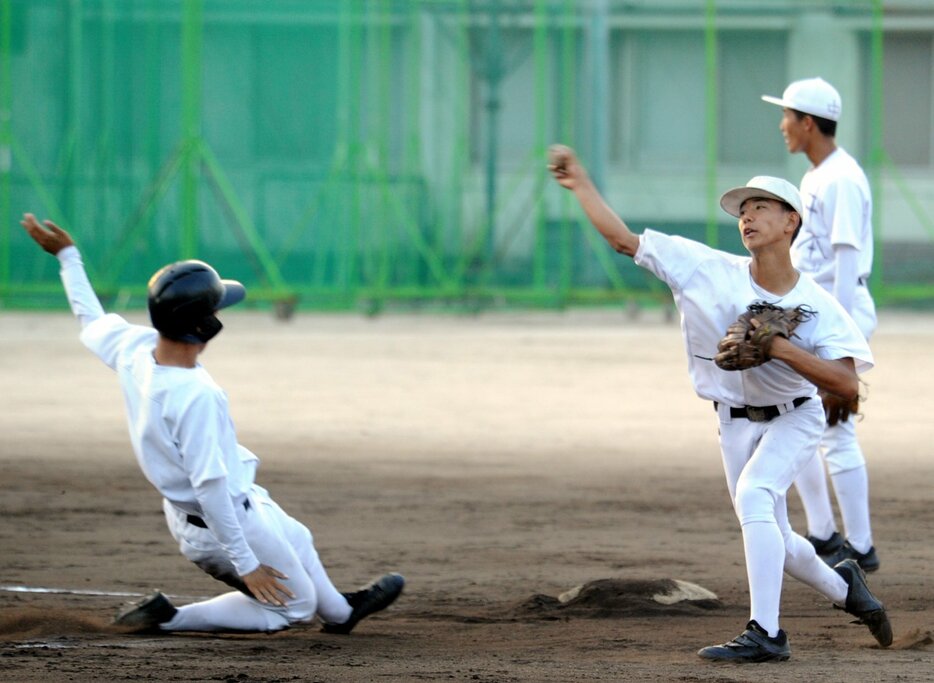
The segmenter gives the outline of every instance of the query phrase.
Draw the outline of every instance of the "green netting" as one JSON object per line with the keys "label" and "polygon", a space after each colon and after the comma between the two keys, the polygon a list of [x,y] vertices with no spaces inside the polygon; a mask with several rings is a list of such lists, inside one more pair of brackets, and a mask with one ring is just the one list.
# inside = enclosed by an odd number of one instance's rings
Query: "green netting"
{"label": "green netting", "polygon": [[[112,306],[139,306],[148,275],[172,259],[200,257],[248,285],[251,301],[314,308],[380,308],[389,303],[561,306],[580,302],[667,301],[667,291],[628,260],[618,258],[586,226],[571,199],[552,184],[544,170],[545,149],[553,140],[571,141],[592,158],[594,176],[603,184],[614,171],[599,150],[621,157],[638,194],[641,181],[696,178],[705,205],[676,218],[640,207],[639,221],[735,248],[715,204],[729,171],[722,165],[740,150],[717,132],[721,125],[748,126],[749,136],[776,138],[770,111],[748,120],[735,117],[724,100],[747,60],[764,49],[785,55],[781,31],[733,41],[733,59],[722,63],[724,34],[737,16],[789,22],[810,8],[865,20],[869,36],[880,33],[880,2],[683,2],[420,0],[0,0],[0,306],[62,305],[56,262],[37,251],[17,226],[24,210],[57,221],[77,237],[96,287]],[[675,87],[696,94],[694,128],[647,116],[627,135],[605,111],[629,115],[629,98],[660,95],[668,78]],[[617,92],[617,70],[657,68],[662,82],[643,80],[638,91]],[[701,55],[692,72],[668,73],[659,58],[688,50]],[[934,276],[928,269],[910,269],[910,286],[924,297]],[[784,163],[779,139],[770,139],[759,155],[769,163]],[[762,64],[769,83],[785,80],[784,68]],[[874,43],[867,66],[880,75],[881,48]],[[609,35],[623,35],[625,48],[617,48]],[[686,167],[683,147],[697,147]],[[749,98],[764,84],[745,84]]]}

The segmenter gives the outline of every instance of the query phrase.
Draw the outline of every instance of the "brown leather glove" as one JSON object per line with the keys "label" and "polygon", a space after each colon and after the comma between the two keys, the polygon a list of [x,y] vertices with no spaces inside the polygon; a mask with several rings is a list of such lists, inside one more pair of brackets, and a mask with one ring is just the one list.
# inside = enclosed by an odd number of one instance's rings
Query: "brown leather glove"
{"label": "brown leather glove", "polygon": [[728,327],[725,336],[720,340],[714,362],[723,370],[743,370],[761,365],[770,359],[769,352],[772,342],[777,335],[790,338],[799,324],[811,318],[813,314],[805,305],[787,309],[775,305],[760,302],[749,305],[746,312],[740,315],[738,319]]}

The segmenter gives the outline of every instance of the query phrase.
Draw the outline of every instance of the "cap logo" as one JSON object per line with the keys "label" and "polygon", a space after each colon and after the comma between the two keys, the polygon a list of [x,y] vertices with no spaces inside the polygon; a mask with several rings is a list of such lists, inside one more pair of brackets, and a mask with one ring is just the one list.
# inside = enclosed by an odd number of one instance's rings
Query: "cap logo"
{"label": "cap logo", "polygon": [[828,106],[828,111],[831,116],[838,116],[840,113],[840,107],[837,101],[833,100],[835,101],[830,102]]}

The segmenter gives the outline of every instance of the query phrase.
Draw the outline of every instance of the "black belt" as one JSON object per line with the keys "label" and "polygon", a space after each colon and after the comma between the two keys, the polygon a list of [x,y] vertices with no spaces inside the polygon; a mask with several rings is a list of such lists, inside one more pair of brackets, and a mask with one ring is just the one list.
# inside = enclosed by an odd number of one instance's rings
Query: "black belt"
{"label": "black belt", "polygon": [[[731,418],[744,418],[754,422],[767,422],[788,411],[783,411],[776,405],[769,406],[754,406],[730,407],[730,414]],[[798,397],[791,402],[795,409],[800,406],[810,399],[810,397]],[[718,408],[718,402],[714,401],[714,407],[716,411]]]}
{"label": "black belt", "polygon": [[[186,519],[188,523],[199,528],[208,529],[208,526],[204,520],[204,519],[196,515],[188,514]],[[245,510],[250,510],[250,503],[248,499],[244,499],[243,504]]]}

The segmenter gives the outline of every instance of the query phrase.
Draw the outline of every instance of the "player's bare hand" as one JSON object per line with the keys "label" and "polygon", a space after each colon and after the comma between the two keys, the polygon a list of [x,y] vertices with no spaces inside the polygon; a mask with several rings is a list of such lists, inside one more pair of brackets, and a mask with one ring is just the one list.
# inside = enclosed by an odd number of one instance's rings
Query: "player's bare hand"
{"label": "player's bare hand", "polygon": [[255,598],[262,603],[280,606],[286,606],[285,598],[295,599],[295,595],[278,579],[288,579],[288,577],[272,567],[261,564],[257,569],[241,577],[245,584]]}
{"label": "player's bare hand", "polygon": [[21,224],[30,236],[42,249],[54,256],[65,247],[74,245],[74,241],[69,234],[51,221],[47,220],[40,225],[33,214],[25,213]]}
{"label": "player's bare hand", "polygon": [[586,173],[576,156],[575,151],[566,145],[556,144],[550,147],[548,151],[548,169],[557,182],[563,187],[573,190],[577,188],[587,177]]}
{"label": "player's bare hand", "polygon": [[857,395],[851,399],[847,399],[820,389],[819,394],[822,401],[825,412],[826,421],[829,426],[834,426],[841,422],[847,422],[851,415],[858,415],[860,397]]}

